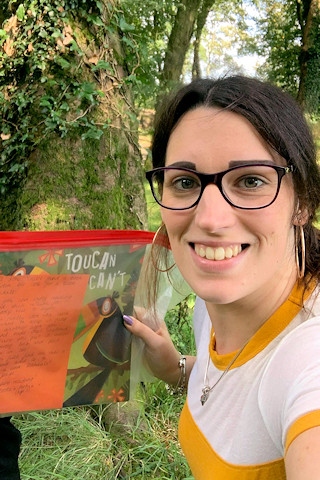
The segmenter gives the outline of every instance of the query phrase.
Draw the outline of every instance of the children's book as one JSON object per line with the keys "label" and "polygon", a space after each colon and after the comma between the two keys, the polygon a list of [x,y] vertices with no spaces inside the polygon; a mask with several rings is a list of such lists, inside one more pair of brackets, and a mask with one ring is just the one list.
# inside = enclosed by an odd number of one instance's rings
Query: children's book
{"label": "children's book", "polygon": [[132,341],[131,335],[123,324],[123,314],[133,315],[137,287],[146,250],[151,245],[154,233],[141,231],[100,230],[95,231],[15,232],[0,232],[0,414],[60,408],[66,406],[96,404],[126,401],[130,396],[130,380],[132,373],[131,351]]}

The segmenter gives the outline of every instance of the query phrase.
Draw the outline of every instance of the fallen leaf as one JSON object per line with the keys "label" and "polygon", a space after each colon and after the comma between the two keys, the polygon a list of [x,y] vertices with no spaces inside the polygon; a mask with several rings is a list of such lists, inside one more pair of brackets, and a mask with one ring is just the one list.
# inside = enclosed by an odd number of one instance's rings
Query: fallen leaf
{"label": "fallen leaf", "polygon": [[56,49],[61,51],[64,52],[65,52],[65,47],[61,39],[62,38],[57,38],[56,41],[57,46]]}
{"label": "fallen leaf", "polygon": [[67,45],[71,43],[73,41],[73,37],[69,34],[66,34],[64,37],[63,41],[63,45]]}
{"label": "fallen leaf", "polygon": [[10,32],[12,29],[13,31],[17,29],[18,19],[16,15],[15,15],[11,17],[7,21],[4,26],[4,30],[7,32]]}
{"label": "fallen leaf", "polygon": [[69,25],[65,24],[63,31],[64,36],[65,35],[74,33],[73,32],[72,27]]}
{"label": "fallen leaf", "polygon": [[4,51],[9,57],[13,56],[14,52],[15,51],[13,47],[13,43],[14,43],[12,39],[8,38],[5,42],[3,46]]}
{"label": "fallen leaf", "polygon": [[95,55],[93,56],[88,59],[88,62],[92,64],[97,65],[98,61],[99,61],[98,56]]}

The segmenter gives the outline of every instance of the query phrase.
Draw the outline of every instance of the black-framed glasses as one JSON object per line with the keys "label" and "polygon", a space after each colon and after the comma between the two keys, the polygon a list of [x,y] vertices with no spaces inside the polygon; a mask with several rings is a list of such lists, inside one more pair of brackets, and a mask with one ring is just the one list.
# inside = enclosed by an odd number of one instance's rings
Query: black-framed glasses
{"label": "black-framed glasses", "polygon": [[266,208],[274,202],[278,195],[282,179],[285,175],[294,171],[293,165],[285,166],[272,165],[259,161],[235,166],[223,171],[212,174],[201,173],[188,168],[171,166],[156,168],[145,173],[150,186],[152,193],[157,203],[162,207],[173,210],[183,210],[190,209],[197,205],[207,185],[212,184],[216,185],[225,200],[234,207],[249,210]]}

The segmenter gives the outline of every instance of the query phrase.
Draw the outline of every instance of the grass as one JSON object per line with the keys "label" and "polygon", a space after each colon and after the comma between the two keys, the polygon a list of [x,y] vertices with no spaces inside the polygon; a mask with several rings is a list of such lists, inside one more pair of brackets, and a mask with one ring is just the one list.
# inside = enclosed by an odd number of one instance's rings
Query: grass
{"label": "grass", "polygon": [[[129,479],[146,480],[192,480],[189,469],[177,443],[176,433],[178,413],[182,406],[182,399],[171,396],[163,383],[157,382],[140,393],[140,399],[132,403],[105,406],[96,410],[88,408],[72,408],[42,413],[30,413],[15,420],[16,425],[21,429],[24,440],[20,463],[22,480],[56,480],[60,479],[101,480]],[[121,410],[127,420],[123,422]]]}
{"label": "grass", "polygon": [[160,208],[159,206],[154,199],[152,195],[150,187],[148,183],[149,182],[145,182],[144,189],[145,187],[145,194],[147,207],[148,223],[148,229],[151,231],[156,231],[161,224],[161,219]]}

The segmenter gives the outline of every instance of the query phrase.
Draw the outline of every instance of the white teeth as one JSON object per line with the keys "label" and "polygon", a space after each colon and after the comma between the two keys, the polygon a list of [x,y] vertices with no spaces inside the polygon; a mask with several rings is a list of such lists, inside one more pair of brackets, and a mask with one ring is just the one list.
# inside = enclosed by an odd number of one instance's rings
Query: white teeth
{"label": "white teeth", "polygon": [[199,245],[195,244],[195,251],[200,257],[205,258],[212,260],[220,261],[225,259],[229,259],[238,255],[242,250],[241,245],[234,245],[226,247],[219,247],[215,248],[211,247],[206,247],[203,245]]}
{"label": "white teeth", "polygon": [[209,259],[214,260],[215,256],[215,250],[212,248],[211,247],[207,247],[205,251],[204,250],[205,255],[204,256]]}
{"label": "white teeth", "polygon": [[215,249],[215,254],[214,256],[215,260],[223,260],[225,257],[225,249],[222,247],[217,247],[219,248]]}

